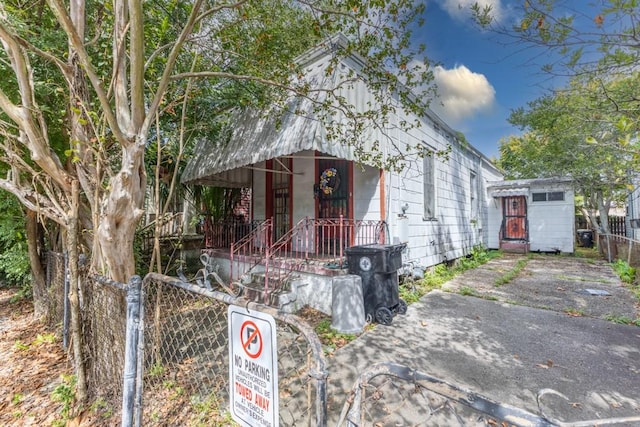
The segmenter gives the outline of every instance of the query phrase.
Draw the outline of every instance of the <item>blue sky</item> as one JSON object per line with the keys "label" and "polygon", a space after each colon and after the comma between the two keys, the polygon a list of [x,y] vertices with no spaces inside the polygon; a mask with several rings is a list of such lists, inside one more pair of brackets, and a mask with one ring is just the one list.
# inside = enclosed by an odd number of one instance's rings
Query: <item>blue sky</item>
{"label": "blue sky", "polygon": [[[425,24],[416,35],[416,41],[425,42],[427,58],[441,65],[434,69],[440,97],[432,102],[432,109],[453,128],[464,133],[469,142],[489,157],[498,157],[498,145],[501,138],[519,134],[519,130],[506,122],[511,109],[523,106],[528,102],[542,96],[551,84],[549,77],[541,74],[540,65],[530,64],[536,52],[530,49],[524,50],[511,39],[500,41],[496,34],[479,29],[471,20],[467,6],[477,0],[430,0],[426,2]],[[509,7],[509,0],[485,0],[478,3],[492,5],[498,19],[503,23],[516,22],[517,18]]]}

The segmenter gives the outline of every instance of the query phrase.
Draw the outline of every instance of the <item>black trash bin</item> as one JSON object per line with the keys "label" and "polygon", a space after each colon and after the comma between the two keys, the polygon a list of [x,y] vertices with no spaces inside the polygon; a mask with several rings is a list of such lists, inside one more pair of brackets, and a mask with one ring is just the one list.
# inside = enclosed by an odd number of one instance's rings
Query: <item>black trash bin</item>
{"label": "black trash bin", "polygon": [[586,229],[580,229],[578,230],[577,231],[578,235],[580,244],[582,247],[588,248],[592,248],[593,246],[593,234],[592,230]]}
{"label": "black trash bin", "polygon": [[390,325],[395,314],[406,314],[407,303],[399,297],[398,282],[398,271],[402,265],[402,252],[407,244],[386,245],[376,244],[349,247],[346,251],[349,273],[359,275],[362,280],[364,307],[365,315],[368,321],[374,320],[379,324]]}

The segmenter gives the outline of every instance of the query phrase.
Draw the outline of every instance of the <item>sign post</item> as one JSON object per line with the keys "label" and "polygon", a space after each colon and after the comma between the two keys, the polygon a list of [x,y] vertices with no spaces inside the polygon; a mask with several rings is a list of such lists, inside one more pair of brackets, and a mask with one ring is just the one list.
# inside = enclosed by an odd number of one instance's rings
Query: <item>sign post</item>
{"label": "sign post", "polygon": [[243,426],[250,427],[265,426],[263,427],[279,426],[278,401],[278,373],[276,331],[276,325],[273,317],[265,313],[231,305],[228,309],[230,409],[233,419]]}

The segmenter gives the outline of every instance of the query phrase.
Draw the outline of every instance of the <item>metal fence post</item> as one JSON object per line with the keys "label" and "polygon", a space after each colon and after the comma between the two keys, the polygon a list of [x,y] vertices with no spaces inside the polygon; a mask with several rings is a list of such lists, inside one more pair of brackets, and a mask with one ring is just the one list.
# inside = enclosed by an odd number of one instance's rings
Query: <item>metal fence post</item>
{"label": "metal fence post", "polygon": [[129,427],[133,425],[135,397],[136,393],[137,361],[138,334],[140,315],[142,281],[139,276],[133,276],[130,280],[127,290],[127,307],[126,330],[125,353],[123,384],[122,421],[121,423],[122,427]]}

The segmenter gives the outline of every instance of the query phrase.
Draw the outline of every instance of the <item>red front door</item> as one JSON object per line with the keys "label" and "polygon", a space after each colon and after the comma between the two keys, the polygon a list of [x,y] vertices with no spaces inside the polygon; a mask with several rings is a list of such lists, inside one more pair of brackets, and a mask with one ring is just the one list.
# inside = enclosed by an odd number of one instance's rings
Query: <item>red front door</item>
{"label": "red front door", "polygon": [[527,240],[527,232],[526,228],[527,220],[527,215],[526,200],[525,196],[503,197],[503,222],[504,226],[503,233],[503,239],[508,240]]}
{"label": "red front door", "polygon": [[[321,220],[328,220],[321,223],[316,231],[318,249],[323,253],[336,254],[342,249],[351,245],[352,238],[351,229],[348,225],[352,215],[350,162],[341,159],[327,158],[317,159],[317,218]],[[343,227],[340,226],[340,217],[343,221]]]}

